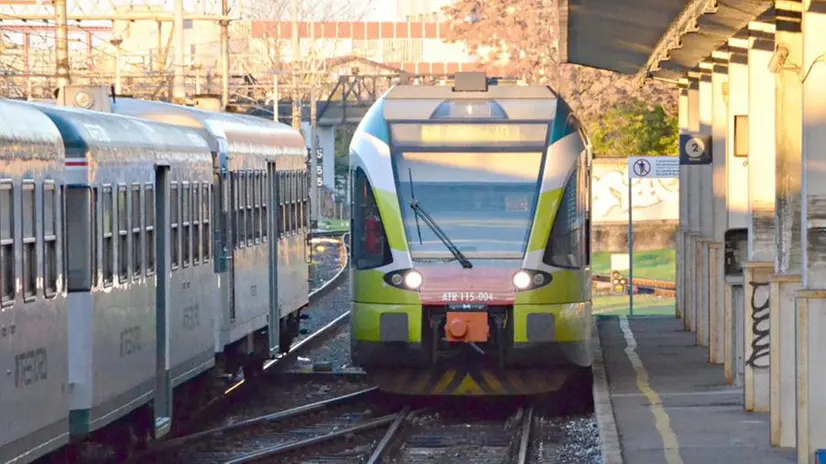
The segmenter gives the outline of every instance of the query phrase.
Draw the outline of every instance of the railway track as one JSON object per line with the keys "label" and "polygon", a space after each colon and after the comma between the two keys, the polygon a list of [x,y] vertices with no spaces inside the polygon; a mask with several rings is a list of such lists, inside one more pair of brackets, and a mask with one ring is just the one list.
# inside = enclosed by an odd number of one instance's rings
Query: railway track
{"label": "railway track", "polygon": [[[248,387],[252,387],[266,381],[265,377],[259,375],[255,382],[248,382],[244,379],[234,382],[223,390],[222,394],[215,395],[196,407],[194,412],[187,414],[186,424],[182,426],[184,430],[192,429],[195,422],[201,418],[206,417],[227,406],[231,407],[231,401]],[[329,323],[313,332],[292,346],[289,352],[265,363],[264,372],[278,371],[278,365],[285,364],[310,348],[324,343],[349,316],[349,311]],[[309,300],[311,305],[321,300],[349,274],[349,252],[346,232],[338,234],[338,238],[345,248],[341,267],[335,275],[316,290],[310,293]],[[202,432],[194,434],[171,438],[153,443],[146,452],[137,456],[137,462],[144,462],[158,451],[183,443]],[[330,238],[326,233],[325,238]]]}
{"label": "railway track", "polygon": [[366,462],[370,464],[405,464],[461,462],[470,462],[482,464],[525,464],[529,458],[534,416],[534,408],[531,404],[518,407],[507,405],[500,407],[477,409],[453,404],[449,407],[421,409],[408,413],[404,421],[397,419],[377,445]]}
{"label": "railway track", "polygon": [[231,424],[214,428],[163,442],[153,449],[152,463],[176,462],[241,464],[275,459],[281,463],[281,456],[375,429],[389,426],[406,411],[395,401],[383,402],[377,388],[371,387],[356,392],[282,411],[250,418]]}

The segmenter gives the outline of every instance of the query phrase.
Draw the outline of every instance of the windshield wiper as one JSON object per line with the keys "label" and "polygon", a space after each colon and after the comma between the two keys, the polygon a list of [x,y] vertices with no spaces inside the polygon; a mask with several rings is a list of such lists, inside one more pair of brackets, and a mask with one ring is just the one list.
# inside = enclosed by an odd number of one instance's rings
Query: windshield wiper
{"label": "windshield wiper", "polygon": [[410,202],[410,206],[417,217],[421,217],[428,226],[433,230],[434,234],[438,237],[461,264],[463,268],[469,269],[473,267],[472,263],[467,258],[447,236],[441,228],[436,223],[430,215],[419,205],[417,200],[414,199]]}

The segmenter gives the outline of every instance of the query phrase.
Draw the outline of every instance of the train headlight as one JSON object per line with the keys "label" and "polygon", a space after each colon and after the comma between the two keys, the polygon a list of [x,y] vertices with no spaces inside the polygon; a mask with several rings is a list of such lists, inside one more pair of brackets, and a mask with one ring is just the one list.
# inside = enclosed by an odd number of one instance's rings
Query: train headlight
{"label": "train headlight", "polygon": [[512,280],[513,284],[517,291],[522,291],[533,290],[548,285],[552,280],[552,275],[543,271],[527,269],[522,269],[514,274]]}
{"label": "train headlight", "polygon": [[518,271],[513,277],[513,282],[514,286],[518,289],[523,290],[529,287],[531,283],[531,276],[527,272],[523,271]]}
{"label": "train headlight", "polygon": [[413,290],[415,291],[419,289],[423,282],[423,277],[420,272],[419,272],[414,269],[400,269],[402,270],[397,270],[384,275],[384,281],[390,286],[406,290]]}
{"label": "train headlight", "polygon": [[409,288],[414,290],[419,288],[423,281],[422,275],[416,270],[411,270],[405,275],[404,280],[405,285]]}

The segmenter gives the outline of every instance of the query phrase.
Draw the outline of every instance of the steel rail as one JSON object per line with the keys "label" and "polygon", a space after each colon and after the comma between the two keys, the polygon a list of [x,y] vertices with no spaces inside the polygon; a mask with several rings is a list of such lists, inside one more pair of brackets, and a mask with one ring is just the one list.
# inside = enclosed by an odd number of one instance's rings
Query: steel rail
{"label": "steel rail", "polygon": [[206,430],[168,440],[157,442],[158,444],[151,447],[151,452],[167,451],[185,444],[211,435],[222,434],[257,425],[277,422],[320,410],[335,405],[344,403],[361,398],[371,393],[378,391],[378,387],[372,387],[360,391],[304,405],[294,408],[252,418],[235,423]]}
{"label": "steel rail", "polygon": [[387,415],[362,424],[340,430],[323,435],[314,437],[296,442],[270,447],[250,453],[238,458],[225,462],[225,464],[240,464],[252,462],[263,458],[285,453],[334,439],[340,437],[365,431],[380,427],[389,423],[395,423],[399,418],[403,419],[407,414],[410,406],[406,406],[401,412]]}
{"label": "steel rail", "polygon": [[533,417],[534,413],[534,407],[532,406],[523,411],[524,414],[520,434],[520,441],[516,460],[516,464],[526,464],[528,456],[528,448],[529,448]]}
{"label": "steel rail", "polygon": [[366,464],[378,464],[388,450],[391,443],[398,433],[403,423],[413,418],[428,409],[426,408],[410,412],[404,416],[400,414],[390,427],[384,436],[376,446]]}

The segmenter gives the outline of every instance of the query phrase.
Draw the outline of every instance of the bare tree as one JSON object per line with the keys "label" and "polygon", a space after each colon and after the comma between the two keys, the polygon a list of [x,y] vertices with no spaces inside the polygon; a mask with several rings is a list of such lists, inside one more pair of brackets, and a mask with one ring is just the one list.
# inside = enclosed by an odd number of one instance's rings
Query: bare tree
{"label": "bare tree", "polygon": [[453,5],[443,9],[452,25],[448,40],[465,44],[484,66],[489,75],[520,78],[531,83],[540,83],[550,85],[563,96],[587,125],[593,123],[611,106],[630,99],[642,99],[652,106],[660,104],[670,112],[676,105],[676,92],[663,84],[652,83],[642,88],[636,88],[629,77],[608,71],[568,64],[559,64],[558,53],[559,36],[558,25],[558,6],[556,0],[456,0]]}
{"label": "bare tree", "polygon": [[[298,21],[356,21],[365,19],[369,13],[373,4],[377,0],[354,0],[346,2],[339,0],[298,0]],[[245,4],[244,19],[255,20],[289,21],[292,19],[291,0],[252,0]]]}

